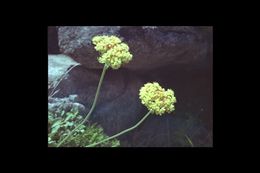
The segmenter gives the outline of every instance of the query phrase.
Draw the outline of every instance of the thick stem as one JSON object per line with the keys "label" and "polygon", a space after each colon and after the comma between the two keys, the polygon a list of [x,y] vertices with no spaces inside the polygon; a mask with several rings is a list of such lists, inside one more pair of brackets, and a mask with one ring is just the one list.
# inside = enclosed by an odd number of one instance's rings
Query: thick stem
{"label": "thick stem", "polygon": [[124,134],[138,127],[151,113],[151,111],[149,111],[138,123],[130,128],[126,129],[127,130],[121,131],[121,132],[114,135],[99,142],[91,144],[85,147],[93,147],[97,145],[112,139]]}
{"label": "thick stem", "polygon": [[70,132],[57,146],[58,147],[66,141],[80,126],[85,123],[90,116],[94,109],[96,105],[97,99],[99,95],[100,90],[105,74],[106,70],[110,67],[106,65],[104,65],[103,69],[98,85],[95,97],[91,108],[89,112],[81,123]]}

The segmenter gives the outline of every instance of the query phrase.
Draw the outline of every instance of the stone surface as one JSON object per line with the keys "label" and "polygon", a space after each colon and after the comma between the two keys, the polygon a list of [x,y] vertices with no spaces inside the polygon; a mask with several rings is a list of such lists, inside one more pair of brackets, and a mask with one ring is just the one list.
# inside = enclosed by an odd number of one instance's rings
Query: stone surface
{"label": "stone surface", "polygon": [[[157,81],[165,88],[170,88],[174,90],[177,98],[176,109],[173,113],[160,116],[151,115],[136,129],[118,138],[121,142],[121,146],[148,147],[169,147],[190,146],[185,136],[187,134],[195,146],[207,147],[212,146],[212,79],[212,73],[204,69],[200,71],[181,71],[178,69],[168,69],[162,68],[147,74],[139,74],[127,69],[113,70],[109,69],[106,74],[101,89],[100,95],[97,102],[96,108],[90,118],[90,122],[99,124],[104,128],[105,134],[112,135],[135,125],[147,112],[147,108],[142,105],[138,96],[140,87],[146,82]],[[86,113],[88,113],[93,101],[100,76],[102,70],[93,70],[85,68],[82,66],[77,66],[70,71],[67,78],[62,81],[58,87],[59,91],[55,97],[61,98],[68,97],[72,94],[78,95],[76,102],[85,106]]]}
{"label": "stone surface", "polygon": [[77,103],[77,95],[69,95],[69,97],[59,98],[55,97],[53,98],[49,98],[48,101],[48,110],[54,112],[58,110],[64,110],[66,112],[70,111],[73,107],[73,109],[77,109],[79,111],[79,115],[87,114],[86,113],[85,106],[79,103]]}
{"label": "stone surface", "polygon": [[[174,69],[169,66],[166,68],[161,68],[154,70],[149,73],[143,73],[141,78],[148,82],[155,81],[159,82],[162,87],[166,88],[170,88],[174,90],[177,101],[176,105],[175,103],[176,110],[170,114],[166,114],[162,116],[155,116],[153,115],[146,119],[141,126],[128,134],[123,136],[128,140],[121,140],[123,146],[146,147],[191,147],[185,136],[186,134],[193,143],[195,147],[211,147],[213,144],[213,113],[212,74],[212,64],[207,64],[208,68],[198,69],[199,68],[188,69],[178,68]],[[141,110],[141,115],[145,114],[147,110],[145,108]]]}
{"label": "stone surface", "polygon": [[59,27],[58,32],[58,37],[60,50],[61,52],[70,56],[80,63],[83,63],[83,65],[89,68],[102,68],[102,65],[97,62],[98,53],[94,48],[91,42],[92,37],[96,35],[102,34],[106,34],[117,35],[120,28],[119,26],[111,26],[113,27],[105,26],[90,26],[86,27],[80,26],[70,26],[66,27]]}
{"label": "stone surface", "polygon": [[48,54],[59,54],[60,52],[59,53],[58,38],[57,27],[55,26],[49,26],[48,29]]}
{"label": "stone surface", "polygon": [[[133,73],[125,69],[120,69],[115,71],[110,69],[106,73],[101,89],[99,97],[97,101],[96,107],[89,120],[102,126],[107,134],[111,135],[115,133],[125,129],[126,127],[130,127],[142,117],[140,110],[144,107],[140,104],[138,93],[140,88],[143,84],[142,80]],[[102,70],[91,70],[87,69],[82,66],[77,66],[69,72],[68,77],[61,82],[57,88],[60,91],[54,96],[61,98],[66,97],[71,94],[78,94],[77,102],[85,106],[87,112],[89,111],[93,102],[99,80]]]}
{"label": "stone surface", "polygon": [[130,63],[125,65],[125,68],[134,69],[152,69],[171,64],[173,65],[184,64],[192,64],[201,62],[208,58],[208,55],[211,50],[212,32],[212,27],[170,26],[132,26],[123,26],[105,27],[101,26],[89,27],[70,27],[59,27],[58,32],[60,51],[71,56],[74,59],[86,67],[94,69],[101,69],[102,65],[97,62],[98,53],[95,51],[94,47],[91,43],[91,38],[95,35],[102,34],[115,35],[121,38],[128,44],[133,55],[133,59]]}
{"label": "stone surface", "polygon": [[57,55],[48,55],[48,81],[49,83],[55,81],[59,80],[65,73],[69,68],[75,65],[79,65],[79,63],[78,63],[68,56],[66,55],[59,54]]}

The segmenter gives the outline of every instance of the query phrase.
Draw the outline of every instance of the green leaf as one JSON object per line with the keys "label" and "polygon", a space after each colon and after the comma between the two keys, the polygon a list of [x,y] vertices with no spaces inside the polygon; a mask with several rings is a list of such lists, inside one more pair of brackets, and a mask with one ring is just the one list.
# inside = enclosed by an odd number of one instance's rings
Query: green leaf
{"label": "green leaf", "polygon": [[60,125],[62,121],[63,120],[58,119],[52,126],[53,129],[56,125],[57,126]]}
{"label": "green leaf", "polygon": [[68,121],[69,119],[73,119],[76,115],[74,113],[68,112],[66,114],[67,116],[65,120],[63,121]]}
{"label": "green leaf", "polygon": [[68,122],[68,126],[70,127],[74,125],[74,123],[72,122]]}
{"label": "green leaf", "polygon": [[[79,125],[80,122],[83,117],[80,115],[78,115],[78,111],[72,110],[68,112],[67,113],[64,109],[60,108],[57,112],[57,110],[53,112],[48,111],[48,146],[51,147],[56,147],[59,142],[67,136],[69,132]],[[108,137],[103,131],[102,127],[96,124],[92,124],[92,126],[89,122],[88,124],[83,124],[75,131],[71,137],[66,140],[62,146],[63,147],[83,147],[93,143],[98,142]],[[102,144],[98,145],[98,147],[116,147],[120,146],[119,140],[115,139],[114,140],[108,141]]]}

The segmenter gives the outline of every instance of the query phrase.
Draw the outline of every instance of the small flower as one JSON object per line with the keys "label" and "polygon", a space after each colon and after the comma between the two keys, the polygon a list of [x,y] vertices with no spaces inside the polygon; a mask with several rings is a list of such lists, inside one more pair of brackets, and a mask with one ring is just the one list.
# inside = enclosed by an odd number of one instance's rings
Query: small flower
{"label": "small flower", "polygon": [[140,90],[139,97],[141,100],[142,104],[144,104],[148,109],[148,110],[157,115],[161,115],[160,116],[166,112],[169,113],[175,110],[174,103],[176,103],[176,98],[175,98],[173,90],[169,89],[166,90],[160,86],[157,82],[152,82],[154,83],[146,83]]}
{"label": "small flower", "polygon": [[133,55],[129,52],[129,48],[127,44],[123,43],[122,42],[118,37],[114,36],[96,36],[94,37],[93,37],[92,41],[95,46],[95,49],[100,52],[101,56],[99,58],[98,56],[98,61],[101,63],[111,67],[111,68],[116,69],[120,68],[121,66],[122,65],[127,63],[132,59]]}

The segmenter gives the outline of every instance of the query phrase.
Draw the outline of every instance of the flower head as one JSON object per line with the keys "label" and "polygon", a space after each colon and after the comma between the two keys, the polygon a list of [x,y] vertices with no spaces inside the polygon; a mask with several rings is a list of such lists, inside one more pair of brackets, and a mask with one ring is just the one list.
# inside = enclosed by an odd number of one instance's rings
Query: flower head
{"label": "flower head", "polygon": [[142,104],[144,104],[148,109],[148,110],[157,115],[161,115],[160,116],[166,112],[169,113],[175,110],[174,103],[176,103],[176,98],[175,98],[173,90],[169,89],[166,90],[160,86],[157,82],[152,82],[154,83],[146,83],[140,90],[139,97],[141,100]]}
{"label": "flower head", "polygon": [[95,49],[101,53],[100,57],[98,57],[98,61],[101,63],[106,64],[106,65],[112,67],[110,68],[117,69],[121,67],[121,65],[122,65],[129,62],[132,58],[132,54],[129,52],[129,48],[127,44],[123,43],[122,42],[118,37],[114,36],[97,36],[93,37],[92,41],[95,46]]}

